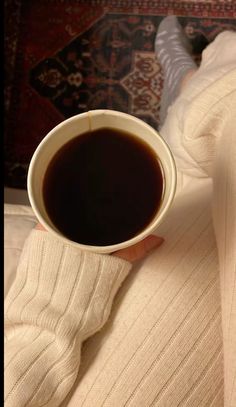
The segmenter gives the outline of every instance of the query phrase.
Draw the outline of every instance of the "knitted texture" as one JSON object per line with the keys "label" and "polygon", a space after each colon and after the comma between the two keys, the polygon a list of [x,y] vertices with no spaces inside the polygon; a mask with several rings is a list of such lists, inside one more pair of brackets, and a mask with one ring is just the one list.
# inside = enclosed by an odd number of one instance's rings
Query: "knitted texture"
{"label": "knitted texture", "polygon": [[41,405],[54,406],[59,404],[70,389],[77,375],[80,362],[80,348],[83,341],[103,326],[109,315],[113,299],[119,287],[126,276],[131,266],[128,262],[108,255],[99,255],[81,251],[60,242],[49,234],[34,230],[31,234],[25,246],[15,281],[8,295],[5,306],[6,312],[6,324],[5,381],[5,406]]}

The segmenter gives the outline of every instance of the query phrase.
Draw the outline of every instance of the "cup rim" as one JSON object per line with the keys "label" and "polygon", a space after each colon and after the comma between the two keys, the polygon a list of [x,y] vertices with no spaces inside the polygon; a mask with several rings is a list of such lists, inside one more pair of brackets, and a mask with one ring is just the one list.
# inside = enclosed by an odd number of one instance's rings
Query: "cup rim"
{"label": "cup rim", "polygon": [[[35,150],[31,159],[28,171],[27,180],[27,189],[30,203],[35,214],[39,221],[45,228],[48,231],[56,237],[64,242],[82,250],[91,251],[97,253],[111,253],[138,243],[153,232],[162,221],[170,207],[175,195],[177,184],[177,175],[176,166],[173,155],[166,141],[163,139],[158,131],[142,120],[132,115],[114,110],[106,109],[94,109],[73,116],[61,122],[48,132],[46,136],[44,137]],[[101,246],[87,245],[73,241],[62,234],[57,228],[53,229],[47,221],[46,222],[42,215],[34,197],[32,181],[38,155],[43,148],[59,129],[66,126],[80,118],[89,114],[100,114],[104,113],[128,118],[131,120],[138,122],[143,126],[148,128],[153,132],[155,132],[166,151],[169,158],[171,177],[171,186],[169,195],[166,204],[161,213],[153,223],[153,219],[145,229],[130,239],[119,243],[105,246]]]}

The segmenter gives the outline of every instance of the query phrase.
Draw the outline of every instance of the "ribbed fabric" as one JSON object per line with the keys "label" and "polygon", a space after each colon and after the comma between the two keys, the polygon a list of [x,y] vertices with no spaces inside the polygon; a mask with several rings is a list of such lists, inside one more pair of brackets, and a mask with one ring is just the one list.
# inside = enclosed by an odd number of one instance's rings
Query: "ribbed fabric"
{"label": "ribbed fabric", "polygon": [[59,405],[71,387],[77,375],[80,362],[80,348],[83,341],[103,326],[109,315],[113,299],[119,287],[126,276],[131,266],[128,262],[111,256],[84,253],[60,242],[47,233],[34,230],[28,240],[23,253],[14,284],[7,297],[5,306],[6,318],[6,328],[5,333],[7,339],[5,357],[5,406],[12,406],[44,405],[51,406]]}
{"label": "ribbed fabric", "polygon": [[196,70],[197,66],[191,55],[191,45],[187,37],[178,21],[177,17],[173,15],[164,18],[160,23],[155,41],[155,51],[163,71],[164,79],[164,83],[161,97],[160,108],[160,124],[162,125],[166,117],[168,108],[175,100],[179,93],[181,82],[183,78],[189,71]]}
{"label": "ribbed fabric", "polygon": [[229,115],[224,130],[226,137],[220,140],[216,157],[217,164],[214,168],[214,193],[213,212],[219,257],[221,288],[222,316],[224,353],[225,393],[225,406],[232,407],[236,405],[236,151],[235,128],[234,121],[236,117],[236,80],[235,87],[234,97],[231,97],[230,104],[231,119]]}
{"label": "ribbed fabric", "polygon": [[[221,328],[220,295],[217,253],[211,219],[210,199],[212,190],[210,180],[204,180],[188,186],[188,193],[179,194],[168,217],[159,229],[159,233],[165,237],[165,243],[154,253],[150,256],[127,278],[114,302],[111,317],[102,331],[86,342],[83,348],[81,367],[72,398],[68,397],[63,405],[72,407],[109,406],[138,406],[142,407],[153,406],[209,406],[223,382],[222,339]],[[212,406],[223,406],[222,392],[220,395],[220,402]]]}
{"label": "ribbed fabric", "polygon": [[[236,289],[235,285],[236,243],[236,152],[235,134],[236,120],[236,33],[222,33],[204,52],[201,67],[185,86],[180,96],[170,109],[161,133],[170,145],[175,157],[178,169],[178,191],[170,212],[156,232],[165,238],[165,243],[134,268],[127,277],[130,265],[116,258],[83,253],[61,243],[43,232],[33,232],[26,244],[15,281],[7,297],[6,308],[7,313],[6,374],[5,384],[6,406],[119,407],[236,407]],[[127,276],[115,298],[116,291]],[[81,343],[87,338],[83,344],[80,358]]]}

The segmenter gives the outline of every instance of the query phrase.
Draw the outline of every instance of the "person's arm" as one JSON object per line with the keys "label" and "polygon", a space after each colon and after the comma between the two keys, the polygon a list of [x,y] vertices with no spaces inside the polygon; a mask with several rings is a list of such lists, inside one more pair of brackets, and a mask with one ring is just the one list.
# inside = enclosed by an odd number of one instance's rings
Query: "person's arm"
{"label": "person's arm", "polygon": [[81,342],[102,328],[108,318],[114,296],[131,268],[131,263],[116,256],[131,259],[140,258],[148,251],[163,241],[155,237],[150,237],[143,243],[139,243],[136,248],[118,252],[117,256],[101,255],[81,251],[56,239],[48,233],[37,230],[33,230],[25,245],[17,272],[16,278],[6,300],[5,307],[5,406],[9,407],[34,406],[59,406],[71,388],[77,376],[80,363]]}

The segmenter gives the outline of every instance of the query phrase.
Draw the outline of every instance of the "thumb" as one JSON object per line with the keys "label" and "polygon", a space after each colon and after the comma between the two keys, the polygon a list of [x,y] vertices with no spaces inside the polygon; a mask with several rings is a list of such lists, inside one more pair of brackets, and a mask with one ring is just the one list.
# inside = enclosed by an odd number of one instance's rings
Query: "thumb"
{"label": "thumb", "polygon": [[149,252],[155,248],[159,247],[164,241],[163,237],[158,237],[154,235],[150,235],[143,240],[139,242],[134,245],[117,251],[112,254],[114,255],[128,261],[133,262],[139,260],[140,260],[146,256]]}

